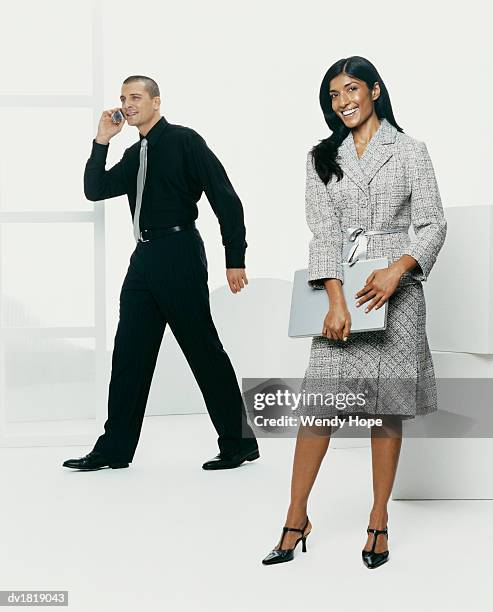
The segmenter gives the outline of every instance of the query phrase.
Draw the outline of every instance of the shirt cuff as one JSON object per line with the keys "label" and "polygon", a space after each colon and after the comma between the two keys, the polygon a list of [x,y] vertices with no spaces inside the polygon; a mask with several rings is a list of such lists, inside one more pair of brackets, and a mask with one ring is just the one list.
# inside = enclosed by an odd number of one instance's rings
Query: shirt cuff
{"label": "shirt cuff", "polygon": [[109,144],[104,145],[104,144],[97,143],[95,139],[93,139],[91,157],[99,161],[106,161],[107,154],[109,149]]}
{"label": "shirt cuff", "polygon": [[225,250],[226,268],[245,268],[245,254],[246,246],[242,248],[233,248],[227,247]]}

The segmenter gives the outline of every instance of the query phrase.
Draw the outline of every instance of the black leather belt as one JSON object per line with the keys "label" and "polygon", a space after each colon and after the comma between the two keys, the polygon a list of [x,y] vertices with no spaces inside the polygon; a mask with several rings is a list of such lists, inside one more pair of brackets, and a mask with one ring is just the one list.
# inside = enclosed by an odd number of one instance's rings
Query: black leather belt
{"label": "black leather belt", "polygon": [[184,230],[195,229],[195,222],[191,222],[193,223],[162,228],[146,229],[142,230],[140,235],[139,242],[145,242],[170,234]]}

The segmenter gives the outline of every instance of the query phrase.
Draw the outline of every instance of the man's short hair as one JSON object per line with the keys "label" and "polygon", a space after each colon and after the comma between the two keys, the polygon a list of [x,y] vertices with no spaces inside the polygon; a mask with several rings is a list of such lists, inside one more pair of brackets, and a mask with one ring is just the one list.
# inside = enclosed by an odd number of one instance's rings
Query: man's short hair
{"label": "man's short hair", "polygon": [[132,82],[139,81],[143,82],[145,89],[151,98],[153,98],[160,95],[159,87],[155,80],[147,76],[141,75],[133,75],[126,78],[123,82],[123,84],[127,84]]}

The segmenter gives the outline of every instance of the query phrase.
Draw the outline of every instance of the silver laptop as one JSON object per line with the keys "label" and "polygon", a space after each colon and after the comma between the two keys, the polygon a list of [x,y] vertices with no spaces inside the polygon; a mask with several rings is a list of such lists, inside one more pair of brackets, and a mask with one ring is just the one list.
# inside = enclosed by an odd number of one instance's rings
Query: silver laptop
{"label": "silver laptop", "polygon": [[[324,320],[329,308],[329,300],[325,288],[319,289],[312,288],[308,283],[308,269],[295,271],[292,295],[288,336],[293,338],[300,337],[321,336]],[[387,315],[387,302],[378,309],[373,309],[367,313],[363,312],[370,302],[363,304],[357,309],[355,294],[364,287],[366,280],[373,270],[388,267],[388,257],[367,260],[357,260],[346,273],[350,264],[342,263],[345,281],[342,286],[347,306],[351,316],[351,326],[350,333],[380,330],[386,329]]]}

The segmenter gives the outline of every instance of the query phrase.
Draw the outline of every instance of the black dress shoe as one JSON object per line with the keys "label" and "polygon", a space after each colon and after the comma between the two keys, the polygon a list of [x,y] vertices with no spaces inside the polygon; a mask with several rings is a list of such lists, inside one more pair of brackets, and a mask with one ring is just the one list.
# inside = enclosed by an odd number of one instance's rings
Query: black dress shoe
{"label": "black dress shoe", "polygon": [[[294,556],[294,551],[299,542],[302,541],[302,552],[306,552],[306,539],[311,531],[305,534],[305,531],[309,522],[308,515],[303,529],[287,527],[283,527],[283,534],[280,542],[278,548],[272,550],[261,562],[265,565],[278,564],[293,560]],[[282,544],[285,536],[288,531],[301,533],[301,536],[296,541],[294,547],[290,549],[282,549]]]}
{"label": "black dress shoe", "polygon": [[381,534],[387,536],[387,542],[388,540],[388,531],[387,526],[384,530],[380,530],[368,528],[366,533],[372,533],[374,536],[373,543],[372,547],[370,551],[362,550],[362,554],[363,564],[370,569],[376,568],[388,561],[389,557],[389,551],[379,552],[381,553],[375,552],[376,542],[378,535]]}
{"label": "black dress shoe", "polygon": [[201,467],[205,470],[215,470],[236,468],[246,461],[252,461],[259,458],[260,456],[258,448],[254,448],[246,451],[241,451],[234,454],[220,453],[212,459],[204,463]]}
{"label": "black dress shoe", "polygon": [[86,471],[98,470],[107,467],[114,469],[130,467],[127,462],[116,462],[107,460],[102,454],[97,451],[92,451],[83,457],[76,459],[69,459],[64,462],[62,466],[66,467]]}

